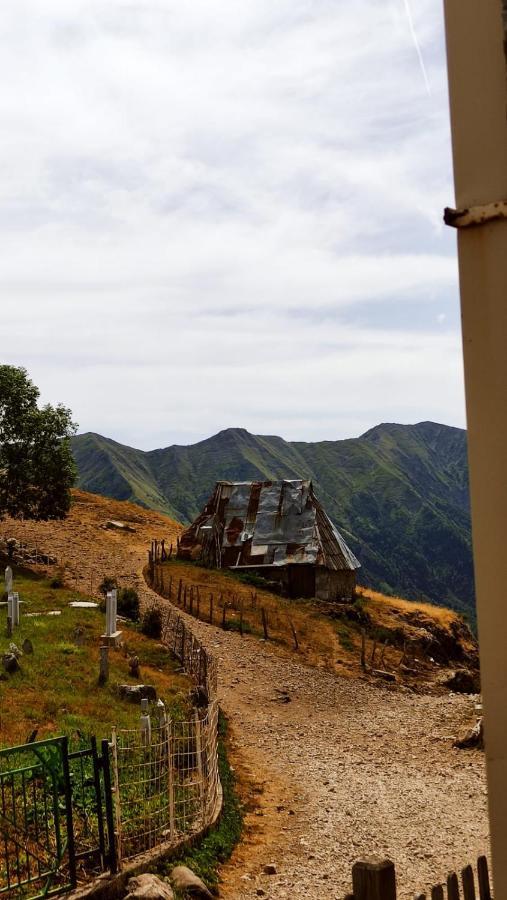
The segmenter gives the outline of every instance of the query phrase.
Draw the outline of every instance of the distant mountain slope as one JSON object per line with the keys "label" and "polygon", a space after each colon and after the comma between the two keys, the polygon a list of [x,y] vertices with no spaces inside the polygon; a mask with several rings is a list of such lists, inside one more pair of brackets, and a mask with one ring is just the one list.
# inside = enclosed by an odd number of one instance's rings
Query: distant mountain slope
{"label": "distant mountain slope", "polygon": [[128,499],[167,513],[184,522],[192,521],[210,494],[217,479],[241,480],[302,477],[312,478],[318,496],[362,563],[362,581],[383,591],[449,604],[472,613],[474,602],[466,438],[466,431],[425,421],[416,425],[381,424],[355,439],[311,443],[287,442],[277,436],[255,436],[243,429],[229,429],[191,446],[175,446],[148,452],[136,450],[95,434],[80,435],[72,439],[81,488],[119,499]]}

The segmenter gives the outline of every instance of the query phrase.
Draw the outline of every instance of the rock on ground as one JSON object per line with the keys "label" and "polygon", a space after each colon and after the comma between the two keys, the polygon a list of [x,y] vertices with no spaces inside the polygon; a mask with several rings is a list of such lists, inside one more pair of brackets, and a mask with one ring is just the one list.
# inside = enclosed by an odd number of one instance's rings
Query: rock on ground
{"label": "rock on ground", "polygon": [[127,888],[128,893],[124,900],[174,900],[174,894],[170,885],[163,881],[153,874],[142,874],[132,878],[128,881]]}
{"label": "rock on ground", "polygon": [[171,871],[170,878],[172,884],[175,889],[186,893],[190,896],[200,898],[205,898],[205,900],[213,900],[213,897],[202,880],[188,867],[181,865],[176,867]]}

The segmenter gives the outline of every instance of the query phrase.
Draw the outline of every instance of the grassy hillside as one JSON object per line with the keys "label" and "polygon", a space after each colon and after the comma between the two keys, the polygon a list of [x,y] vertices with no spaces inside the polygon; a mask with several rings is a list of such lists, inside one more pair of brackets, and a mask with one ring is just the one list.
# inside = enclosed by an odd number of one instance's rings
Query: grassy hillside
{"label": "grassy hillside", "polygon": [[399,593],[414,599],[428,599],[473,613],[473,576],[465,431],[425,421],[413,426],[382,424],[356,439],[311,443],[287,442],[277,436],[255,436],[243,429],[228,429],[195,445],[170,447],[149,452],[138,451],[92,433],[78,436],[72,441],[79,472],[79,487],[119,499],[130,499],[147,507],[166,512],[185,523],[194,519],[218,479],[240,480],[303,477],[311,478],[320,499],[362,563],[361,578],[365,584],[388,593]]}

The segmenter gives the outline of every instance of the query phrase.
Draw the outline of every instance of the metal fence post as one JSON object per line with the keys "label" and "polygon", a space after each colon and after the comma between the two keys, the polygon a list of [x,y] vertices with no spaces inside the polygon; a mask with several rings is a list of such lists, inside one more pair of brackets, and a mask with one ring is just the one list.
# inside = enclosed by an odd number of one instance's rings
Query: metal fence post
{"label": "metal fence post", "polygon": [[[115,830],[113,807],[113,795],[114,797],[117,821],[118,821],[119,789],[117,775],[117,765],[115,768],[114,789],[112,784],[109,753],[110,751],[110,745],[107,740],[103,740],[101,745],[102,749],[102,763],[104,775],[104,787],[106,810],[106,823],[108,836],[109,854],[109,866],[112,874],[116,874],[121,866],[120,842]],[[113,740],[111,746],[114,746],[115,735],[113,729]]]}
{"label": "metal fence post", "polygon": [[67,842],[67,847],[69,858],[69,863],[70,881],[72,888],[76,887],[77,882],[76,863],[74,833],[73,823],[72,796],[68,752],[68,736],[62,737],[62,765],[64,785],[66,816]]}

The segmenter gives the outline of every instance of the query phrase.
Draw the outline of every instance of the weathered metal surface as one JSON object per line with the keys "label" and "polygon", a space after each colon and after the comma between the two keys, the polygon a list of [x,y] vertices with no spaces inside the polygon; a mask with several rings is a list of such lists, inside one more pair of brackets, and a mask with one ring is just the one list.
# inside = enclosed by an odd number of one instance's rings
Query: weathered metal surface
{"label": "weathered metal surface", "polygon": [[207,563],[220,567],[272,566],[277,567],[304,565],[320,566],[336,571],[355,571],[360,564],[315,497],[311,481],[301,480],[283,480],[274,482],[218,482],[213,494],[200,515],[180,539],[180,556],[203,558]]}

